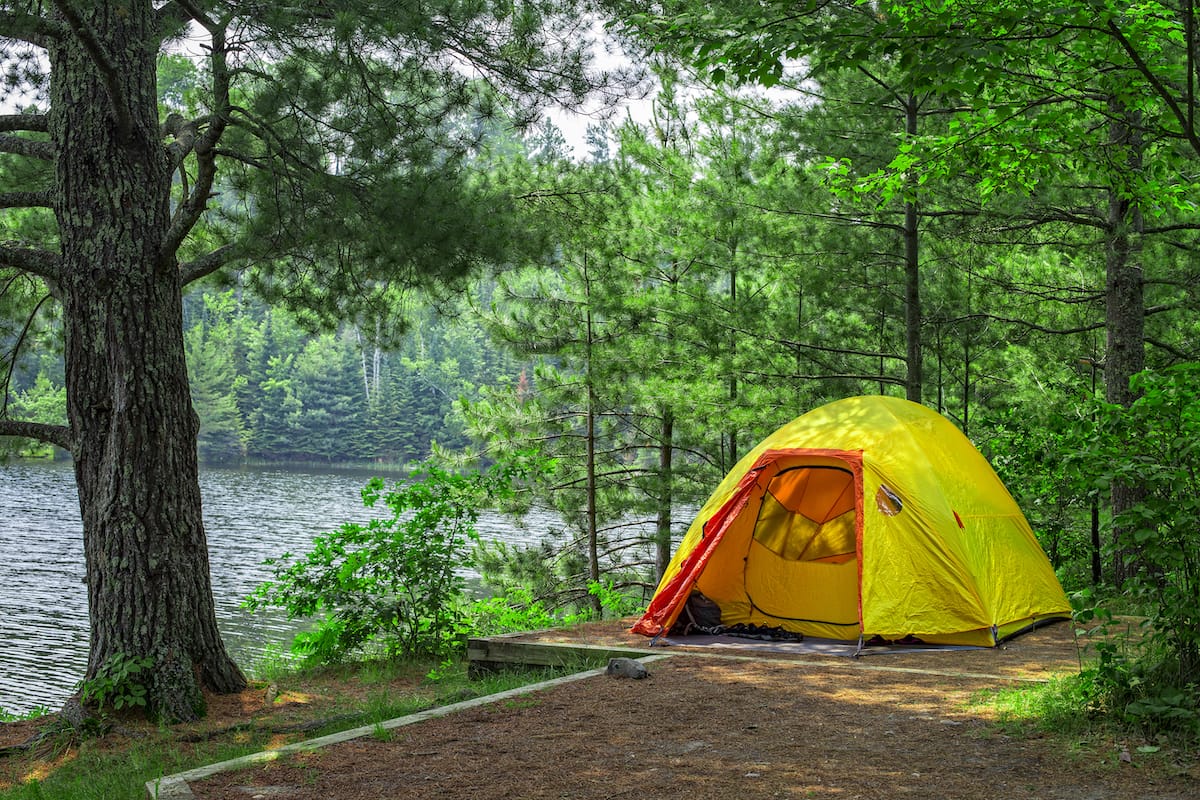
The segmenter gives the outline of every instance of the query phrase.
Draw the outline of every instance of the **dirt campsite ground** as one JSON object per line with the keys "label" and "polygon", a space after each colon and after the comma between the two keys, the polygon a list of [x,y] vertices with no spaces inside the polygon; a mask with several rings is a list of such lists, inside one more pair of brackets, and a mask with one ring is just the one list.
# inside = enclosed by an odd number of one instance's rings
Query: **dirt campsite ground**
{"label": "dirt campsite ground", "polygon": [[[994,713],[978,702],[980,694],[1078,667],[1078,655],[1069,623],[1030,633],[999,650],[933,651],[880,655],[857,659],[811,656],[730,658],[666,648],[677,655],[648,664],[651,678],[639,680],[594,677],[308,752],[189,783],[193,796],[202,800],[237,800],[275,798],[412,798],[674,798],[728,800],[755,798],[1035,798],[1042,800],[1189,799],[1200,797],[1200,770],[1192,756],[1164,749],[1146,754],[1144,741],[1096,739],[1076,743],[997,723]],[[633,644],[618,626],[588,632],[588,641]],[[578,638],[577,631],[541,636]]]}

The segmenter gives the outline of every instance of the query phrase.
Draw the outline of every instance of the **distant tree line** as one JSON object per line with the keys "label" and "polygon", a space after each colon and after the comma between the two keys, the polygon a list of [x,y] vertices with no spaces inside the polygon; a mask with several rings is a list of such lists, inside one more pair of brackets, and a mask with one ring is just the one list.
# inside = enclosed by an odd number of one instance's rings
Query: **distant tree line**
{"label": "distant tree line", "polygon": [[453,449],[466,445],[461,421],[453,413],[453,401],[476,394],[480,385],[515,383],[519,369],[512,359],[490,345],[478,325],[448,323],[431,312],[413,314],[413,323],[388,350],[359,326],[346,323],[336,331],[309,335],[287,311],[270,308],[233,290],[196,292],[185,303],[185,335],[194,404],[200,418],[199,453],[208,462],[242,461],[368,462],[399,465],[428,456],[434,443]]}
{"label": "distant tree line", "polygon": [[[375,463],[400,466],[429,456],[433,444],[459,450],[468,443],[454,401],[475,396],[481,386],[516,384],[522,369],[515,359],[490,343],[481,326],[466,319],[443,319],[431,310],[413,312],[410,325],[385,347],[376,338],[377,330],[346,323],[333,332],[312,332],[298,317],[281,307],[272,307],[239,289],[204,287],[187,294],[184,305],[184,332],[193,403],[200,422],[197,447],[202,461],[213,464],[252,462]],[[10,390],[12,410],[24,417],[52,424],[65,418],[62,360],[48,350],[14,377]],[[19,450],[26,455],[51,453],[25,441]]]}

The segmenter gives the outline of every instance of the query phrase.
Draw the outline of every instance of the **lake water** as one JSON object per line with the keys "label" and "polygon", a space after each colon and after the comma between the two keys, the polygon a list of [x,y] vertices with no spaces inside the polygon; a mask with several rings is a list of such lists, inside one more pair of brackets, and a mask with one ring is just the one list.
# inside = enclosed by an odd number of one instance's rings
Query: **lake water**
{"label": "lake water", "polygon": [[[18,713],[40,706],[57,709],[87,669],[88,623],[81,524],[73,472],[70,463],[0,462],[0,709]],[[239,606],[243,599],[271,573],[261,562],[268,557],[307,551],[313,537],[348,521],[366,522],[373,512],[361,504],[360,490],[372,473],[354,471],[332,472],[272,468],[210,469],[202,470],[201,483],[217,617],[227,645],[242,666],[253,665],[270,645],[286,648],[296,628],[279,613],[250,614]],[[477,527],[482,538],[516,544],[533,542],[560,523],[552,513],[536,512],[527,517],[523,528],[501,515],[483,515]]]}

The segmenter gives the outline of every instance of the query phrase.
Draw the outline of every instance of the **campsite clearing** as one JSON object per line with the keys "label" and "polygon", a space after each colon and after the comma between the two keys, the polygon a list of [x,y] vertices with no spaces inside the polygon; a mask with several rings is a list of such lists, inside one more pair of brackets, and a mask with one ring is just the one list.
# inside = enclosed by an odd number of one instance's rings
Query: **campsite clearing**
{"label": "campsite clearing", "polygon": [[[821,656],[758,658],[695,655],[682,648],[662,648],[677,656],[650,664],[652,676],[647,680],[611,679],[601,675],[412,725],[192,782],[190,791],[201,800],[242,800],[255,797],[324,798],[679,798],[715,800],[778,797],[849,798],[1051,798],[1062,800],[1194,798],[1200,790],[1200,770],[1164,752],[1139,753],[1141,742],[1094,740],[1082,743],[995,725],[990,712],[977,702],[978,694],[1045,676],[1045,663],[1068,672],[1076,658],[1070,624],[1060,624],[1023,636],[1001,650],[929,651],[852,659]],[[628,634],[613,626],[607,632],[586,626],[574,636],[598,644],[626,643]]]}

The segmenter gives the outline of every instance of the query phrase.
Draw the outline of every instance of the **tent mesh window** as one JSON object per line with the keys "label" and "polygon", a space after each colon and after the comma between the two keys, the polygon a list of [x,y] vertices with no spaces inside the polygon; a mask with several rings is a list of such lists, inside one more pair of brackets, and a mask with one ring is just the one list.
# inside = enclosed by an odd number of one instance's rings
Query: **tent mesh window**
{"label": "tent mesh window", "polygon": [[813,635],[842,636],[858,628],[857,587],[856,484],[852,471],[834,466],[802,465],[783,469],[771,479],[763,494],[742,576],[746,600],[756,614],[790,625],[810,623],[831,627]]}
{"label": "tent mesh window", "polygon": [[790,561],[841,563],[853,559],[856,554],[854,478],[850,471],[834,467],[804,466],[784,470],[772,479],[762,500],[754,535],[756,541],[781,558]]}

